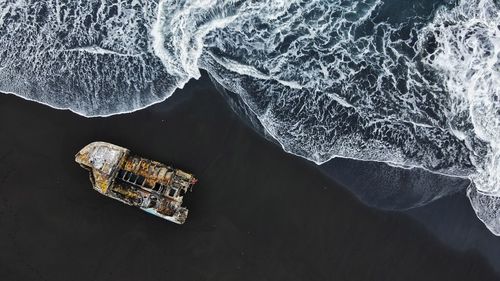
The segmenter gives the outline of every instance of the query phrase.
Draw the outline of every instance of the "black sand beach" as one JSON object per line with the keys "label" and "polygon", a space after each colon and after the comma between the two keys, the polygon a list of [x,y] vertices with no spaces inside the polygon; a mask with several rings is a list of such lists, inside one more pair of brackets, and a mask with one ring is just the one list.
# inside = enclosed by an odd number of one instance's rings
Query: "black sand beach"
{"label": "black sand beach", "polygon": [[[60,111],[9,95],[0,95],[0,280],[190,280],[430,280],[499,280],[498,276],[477,252],[453,250],[443,244],[408,214],[381,211],[366,207],[343,188],[321,174],[312,163],[285,153],[280,148],[264,139],[243,124],[206,79],[192,83],[165,102],[134,113],[104,118],[87,119],[67,111]],[[191,210],[187,223],[180,227],[102,196],[92,190],[87,173],[74,162],[73,156],[81,147],[95,140],[107,141],[129,148],[140,155],[176,166],[196,174],[200,181],[187,197],[186,206]]]}

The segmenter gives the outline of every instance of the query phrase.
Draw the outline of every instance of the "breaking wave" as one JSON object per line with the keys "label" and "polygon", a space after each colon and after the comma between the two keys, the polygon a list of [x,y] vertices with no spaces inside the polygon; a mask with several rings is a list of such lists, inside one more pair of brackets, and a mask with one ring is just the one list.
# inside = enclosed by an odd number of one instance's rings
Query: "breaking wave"
{"label": "breaking wave", "polygon": [[176,89],[187,82],[187,78],[173,75],[166,71],[160,59],[154,54],[150,30],[156,20],[157,8],[156,4],[136,1],[93,1],[71,0],[39,1],[25,0],[0,0],[0,91],[8,92],[58,108],[68,108],[82,115],[89,116],[107,115],[135,110],[165,99]]}
{"label": "breaking wave", "polygon": [[86,116],[100,116],[132,111],[168,98],[176,88],[181,88],[192,78],[200,78],[200,69],[205,69],[220,87],[237,95],[246,114],[286,151],[321,164],[337,157],[380,162],[406,169],[417,168],[441,175],[471,179],[473,183],[467,193],[478,216],[494,234],[500,235],[500,118],[500,8],[497,0],[425,0],[418,3],[408,0],[311,0],[224,1],[210,0],[161,0],[157,3],[132,0],[85,1],[61,0],[46,1],[0,0],[0,91],[11,93],[59,108],[67,108]]}

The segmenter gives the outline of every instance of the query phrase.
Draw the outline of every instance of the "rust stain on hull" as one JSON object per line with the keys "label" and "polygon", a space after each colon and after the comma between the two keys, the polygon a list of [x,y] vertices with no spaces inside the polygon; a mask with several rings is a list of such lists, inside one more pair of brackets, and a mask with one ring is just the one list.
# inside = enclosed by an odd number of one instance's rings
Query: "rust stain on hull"
{"label": "rust stain on hull", "polygon": [[100,193],[129,205],[137,207],[149,213],[178,224],[184,224],[189,210],[182,206],[183,197],[197,181],[193,175],[158,162],[146,159],[132,154],[128,149],[112,144],[104,142],[93,142],[82,149],[75,155],[75,161],[89,171],[93,188]]}

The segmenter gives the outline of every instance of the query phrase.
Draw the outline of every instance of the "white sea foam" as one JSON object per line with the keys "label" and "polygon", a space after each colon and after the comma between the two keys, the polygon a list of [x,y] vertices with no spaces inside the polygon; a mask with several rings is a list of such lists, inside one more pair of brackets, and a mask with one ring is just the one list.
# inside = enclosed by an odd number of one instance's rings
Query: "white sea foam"
{"label": "white sea foam", "polygon": [[86,116],[100,116],[132,111],[162,100],[169,96],[181,81],[181,77],[168,73],[160,60],[154,53],[151,43],[150,28],[155,18],[157,5],[153,2],[127,1],[87,1],[71,0],[49,1],[3,0],[0,4],[0,91],[14,93],[25,98],[38,101],[59,108],[67,108]]}
{"label": "white sea foam", "polygon": [[409,168],[418,167],[444,175],[470,178],[475,182],[468,193],[477,214],[495,234],[500,234],[496,203],[500,190],[500,120],[499,6],[494,0],[461,0],[441,7],[434,13],[432,5],[416,5],[391,12],[401,2],[376,0],[246,1],[193,0],[127,1],[52,1],[2,0],[0,7],[0,91],[9,92],[59,108],[67,108],[86,116],[106,115],[134,110],[165,99],[177,88],[183,87],[189,79],[200,77],[200,68],[206,69],[221,86],[239,95],[243,102],[271,136],[287,151],[320,164],[337,157],[384,162],[396,167]]}
{"label": "white sea foam", "polygon": [[[404,166],[420,167],[453,175],[467,175],[473,170],[468,158],[468,149],[448,131],[444,113],[446,98],[438,84],[425,78],[426,72],[413,58],[416,54],[411,39],[391,39],[406,26],[374,22],[374,11],[382,5],[381,1],[346,2],[336,1],[311,1],[307,3],[295,2],[280,10],[276,9],[273,15],[274,21],[269,24],[267,11],[273,4],[240,6],[240,16],[226,28],[217,30],[206,38],[207,54],[201,64],[211,73],[220,72],[230,72],[237,75],[217,75],[219,82],[230,90],[240,93],[271,135],[275,137],[287,151],[302,156],[319,164],[327,161],[334,157],[342,157],[395,163]],[[439,147],[443,141],[450,147],[445,151]],[[425,91],[432,91],[434,95],[427,95]]]}
{"label": "white sea foam", "polygon": [[218,0],[182,1],[160,0],[158,7],[157,18],[152,30],[154,40],[153,44],[155,53],[163,62],[167,71],[174,72],[174,74],[183,76],[187,78],[194,78],[198,79],[201,75],[199,69],[199,59],[203,50],[204,40],[205,36],[210,32],[215,29],[224,27],[235,19],[236,15],[229,15],[218,7],[223,6]]}
{"label": "white sea foam", "polygon": [[[478,215],[495,234],[500,234],[499,228],[493,226],[491,217],[497,214],[496,197],[500,195],[500,162],[499,149],[500,125],[499,31],[498,5],[492,0],[459,1],[455,7],[441,7],[436,13],[432,22],[427,24],[416,17],[406,22],[393,24],[377,20],[376,13],[383,2],[379,1],[350,2],[326,1],[295,2],[286,9],[273,13],[274,21],[270,25],[265,12],[270,4],[248,8],[239,8],[242,15],[229,26],[211,34],[207,40],[207,55],[201,64],[226,88],[241,95],[268,133],[278,141],[285,150],[320,164],[337,157],[385,162],[393,166],[406,168],[419,167],[441,174],[471,178],[477,191],[481,196],[492,196],[490,202],[482,205],[486,200],[471,200]],[[285,80],[301,87],[290,87],[279,80]],[[497,216],[495,224],[500,225]]]}
{"label": "white sea foam", "polygon": [[[435,18],[434,22],[424,29],[423,33],[433,38],[436,42],[437,48],[427,61],[430,65],[438,70],[445,80],[447,92],[452,102],[448,112],[450,126],[454,132],[460,132],[457,137],[463,139],[473,152],[470,157],[477,171],[471,177],[475,184],[469,188],[474,190],[467,192],[472,204],[478,216],[495,234],[500,235],[500,212],[499,207],[500,183],[500,14],[498,5],[492,0],[475,0],[473,1],[463,1],[452,10],[440,9]],[[478,147],[477,142],[483,143]]]}

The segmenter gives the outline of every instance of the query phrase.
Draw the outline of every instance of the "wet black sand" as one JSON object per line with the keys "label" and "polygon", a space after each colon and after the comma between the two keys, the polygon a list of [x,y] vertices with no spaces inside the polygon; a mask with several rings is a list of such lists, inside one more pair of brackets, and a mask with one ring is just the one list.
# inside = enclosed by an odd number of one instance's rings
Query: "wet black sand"
{"label": "wet black sand", "polygon": [[[499,278],[484,259],[475,251],[456,251],[444,245],[408,214],[375,210],[362,205],[347,191],[322,175],[311,163],[287,154],[246,127],[229,109],[222,98],[205,79],[189,85],[166,102],[135,113],[105,118],[86,119],[67,111],[60,111],[12,96],[0,95],[0,280],[232,280],[495,280]],[[191,215],[185,225],[177,226],[102,196],[92,190],[86,172],[73,162],[73,155],[86,144],[95,140],[109,141],[129,148],[143,156],[169,163],[197,174],[200,181],[186,200]]]}

